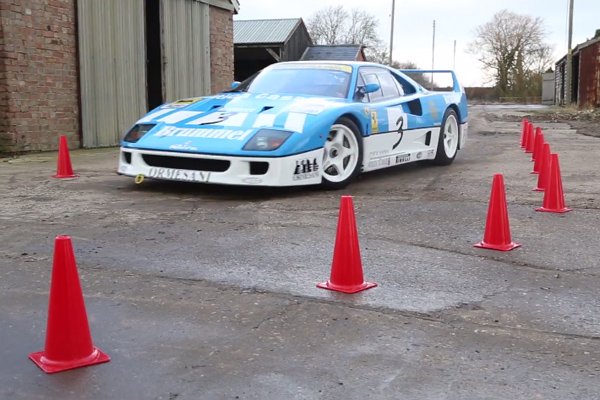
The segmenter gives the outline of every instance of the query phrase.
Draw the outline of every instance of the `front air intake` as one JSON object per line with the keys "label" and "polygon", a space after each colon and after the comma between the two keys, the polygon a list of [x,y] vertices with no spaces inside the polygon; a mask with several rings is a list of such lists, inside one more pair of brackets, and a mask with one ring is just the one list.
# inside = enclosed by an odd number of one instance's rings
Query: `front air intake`
{"label": "front air intake", "polygon": [[225,172],[230,166],[230,161],[213,159],[197,158],[177,157],[157,155],[143,154],[142,157],[145,163],[150,166],[155,167],[190,170],[197,171],[220,172]]}

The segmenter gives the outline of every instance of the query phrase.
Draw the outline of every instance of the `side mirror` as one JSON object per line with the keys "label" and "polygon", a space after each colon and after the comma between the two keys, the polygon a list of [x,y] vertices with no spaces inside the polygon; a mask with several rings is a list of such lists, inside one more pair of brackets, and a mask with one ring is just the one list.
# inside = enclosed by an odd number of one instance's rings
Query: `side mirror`
{"label": "side mirror", "polygon": [[364,86],[364,93],[372,93],[380,90],[380,85],[376,83],[369,83]]}
{"label": "side mirror", "polygon": [[242,83],[238,81],[233,81],[230,86],[232,90],[233,89],[235,89]]}

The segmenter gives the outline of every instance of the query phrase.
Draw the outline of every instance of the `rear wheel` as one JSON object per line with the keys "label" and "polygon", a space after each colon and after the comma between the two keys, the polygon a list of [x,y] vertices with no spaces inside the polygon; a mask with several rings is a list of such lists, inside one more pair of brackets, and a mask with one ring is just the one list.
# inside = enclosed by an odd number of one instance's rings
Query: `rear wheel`
{"label": "rear wheel", "polygon": [[338,189],[346,186],[358,175],[362,161],[362,138],[356,125],[353,121],[346,117],[342,117],[336,121],[331,128],[327,139],[324,145],[322,184],[326,188]]}
{"label": "rear wheel", "polygon": [[459,138],[459,134],[458,119],[456,113],[453,109],[446,110],[440,130],[436,156],[432,163],[439,165],[448,165],[452,163],[457,153]]}

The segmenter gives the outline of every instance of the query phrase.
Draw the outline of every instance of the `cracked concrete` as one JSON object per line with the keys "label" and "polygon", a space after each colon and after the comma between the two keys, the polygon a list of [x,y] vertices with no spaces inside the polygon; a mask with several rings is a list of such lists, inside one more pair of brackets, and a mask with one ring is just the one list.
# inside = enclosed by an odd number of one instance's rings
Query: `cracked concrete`
{"label": "cracked concrete", "polygon": [[[371,398],[394,399],[594,399],[600,391],[600,301],[596,293],[600,283],[597,244],[600,223],[598,188],[600,138],[579,135],[565,123],[541,123],[555,152],[559,152],[567,203],[575,211],[561,216],[534,212],[543,197],[531,190],[535,182],[530,157],[519,150],[520,123],[514,119],[489,121],[482,117],[498,112],[499,118],[526,111],[480,106],[471,108],[470,142],[449,168],[409,165],[364,175],[344,191],[324,191],[317,189],[251,189],[151,182],[136,187],[131,179],[115,175],[117,149],[84,150],[70,152],[79,179],[54,180],[55,154],[47,153],[0,160],[0,241],[0,285],[1,351],[0,398],[265,399],[346,399]],[[54,236],[60,234],[72,236],[95,343],[114,358],[109,363],[47,377],[26,356],[43,346]],[[328,278],[341,194],[353,194],[365,277],[380,286],[352,296],[316,289],[315,284]],[[505,177],[512,235],[522,247],[505,254],[472,247],[482,238],[492,175],[500,171]]]}

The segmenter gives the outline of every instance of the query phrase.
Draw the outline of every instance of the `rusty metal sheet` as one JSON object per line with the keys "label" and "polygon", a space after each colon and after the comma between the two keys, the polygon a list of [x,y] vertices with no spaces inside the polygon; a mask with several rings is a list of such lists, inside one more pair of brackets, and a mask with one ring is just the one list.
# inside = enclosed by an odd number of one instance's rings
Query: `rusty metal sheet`
{"label": "rusty metal sheet", "polygon": [[579,55],[580,59],[579,68],[579,94],[578,98],[580,107],[596,107],[600,106],[600,40],[580,50]]}

